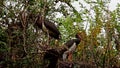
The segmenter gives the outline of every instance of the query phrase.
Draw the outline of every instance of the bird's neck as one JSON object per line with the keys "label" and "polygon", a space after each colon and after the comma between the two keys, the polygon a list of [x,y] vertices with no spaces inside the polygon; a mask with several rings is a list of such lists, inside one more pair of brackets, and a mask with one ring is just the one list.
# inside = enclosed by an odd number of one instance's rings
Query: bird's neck
{"label": "bird's neck", "polygon": [[47,32],[47,29],[44,22],[42,22],[42,27],[43,31]]}

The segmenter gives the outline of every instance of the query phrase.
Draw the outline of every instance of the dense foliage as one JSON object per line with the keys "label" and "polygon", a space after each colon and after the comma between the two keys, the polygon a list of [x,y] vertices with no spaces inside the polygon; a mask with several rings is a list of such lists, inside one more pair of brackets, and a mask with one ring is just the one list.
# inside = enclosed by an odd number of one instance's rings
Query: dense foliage
{"label": "dense foliage", "polygon": [[[52,47],[61,46],[68,40],[74,37],[77,32],[80,32],[82,39],[74,55],[73,61],[77,63],[75,65],[79,67],[79,63],[89,65],[87,64],[94,65],[98,68],[103,68],[120,67],[120,12],[120,4],[118,4],[116,9],[114,11],[110,11],[108,5],[110,1],[111,0],[98,0],[94,1],[90,0],[84,0],[85,3],[89,5],[88,9],[81,1],[73,0],[0,0],[0,68],[3,67],[17,68],[21,67],[26,68],[39,68],[43,66],[41,65],[44,65],[42,61],[43,61],[44,49],[46,48],[41,48],[41,45],[46,47],[46,43],[48,40],[48,38],[46,34],[40,29],[36,26],[36,19],[38,15],[41,15],[48,19],[57,24],[57,26],[60,30],[62,39],[60,40],[59,41],[59,45],[55,45],[55,39],[50,38],[50,41],[49,46]],[[79,3],[79,10],[75,8],[72,3],[73,3],[75,2]],[[57,19],[57,15],[63,15]]]}

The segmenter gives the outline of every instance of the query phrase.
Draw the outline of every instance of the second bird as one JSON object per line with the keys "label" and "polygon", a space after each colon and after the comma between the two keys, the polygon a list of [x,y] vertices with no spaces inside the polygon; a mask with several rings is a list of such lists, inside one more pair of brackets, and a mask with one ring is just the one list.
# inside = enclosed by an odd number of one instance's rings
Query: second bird
{"label": "second bird", "polygon": [[49,34],[49,36],[54,38],[55,39],[60,39],[60,33],[58,29],[55,24],[51,22],[48,20],[42,18],[42,16],[38,16],[36,23],[38,27],[48,34]]}

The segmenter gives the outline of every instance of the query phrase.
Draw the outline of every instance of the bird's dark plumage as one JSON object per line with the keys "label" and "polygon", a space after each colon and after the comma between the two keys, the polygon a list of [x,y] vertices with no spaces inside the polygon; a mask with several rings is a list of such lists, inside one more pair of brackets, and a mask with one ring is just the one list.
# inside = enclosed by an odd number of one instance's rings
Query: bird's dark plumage
{"label": "bird's dark plumage", "polygon": [[58,29],[55,25],[55,24],[47,20],[46,19],[44,23],[45,25],[45,26],[48,30],[49,31],[49,35],[55,38],[55,39],[59,39],[60,37],[60,33]]}
{"label": "bird's dark plumage", "polygon": [[43,21],[42,22],[42,17],[40,16],[38,16],[38,18],[36,22],[37,26],[44,31],[47,31],[43,29],[42,25],[43,23],[48,32],[50,36],[56,39],[60,39],[60,33],[58,29],[55,24],[50,21],[46,19]]}
{"label": "bird's dark plumage", "polygon": [[66,51],[67,51],[66,47],[69,48],[75,43],[76,43],[76,47],[80,42],[80,39],[76,38],[78,39],[73,39],[69,40],[65,43],[63,47],[60,51],[60,54],[62,54]]}
{"label": "bird's dark plumage", "polygon": [[80,42],[80,38],[79,40],[78,38],[76,39],[68,40],[65,44],[69,49],[75,42],[77,46]]}
{"label": "bird's dark plumage", "polygon": [[51,50],[47,50],[44,56],[44,60],[49,60],[49,64],[47,68],[56,68],[57,62],[58,62],[59,54],[56,49],[49,49]]}
{"label": "bird's dark plumage", "polygon": [[74,36],[77,38],[81,40],[81,35],[82,34],[78,33]]}
{"label": "bird's dark plumage", "polygon": [[[64,52],[62,57],[63,57],[63,60],[67,59],[67,56],[70,61],[71,61],[71,58],[70,57],[72,56],[72,54],[76,50],[77,47],[80,42],[80,39],[78,38],[70,40],[65,43],[65,46],[67,46],[67,48],[66,49],[68,49]],[[69,57],[68,56],[69,56]]]}

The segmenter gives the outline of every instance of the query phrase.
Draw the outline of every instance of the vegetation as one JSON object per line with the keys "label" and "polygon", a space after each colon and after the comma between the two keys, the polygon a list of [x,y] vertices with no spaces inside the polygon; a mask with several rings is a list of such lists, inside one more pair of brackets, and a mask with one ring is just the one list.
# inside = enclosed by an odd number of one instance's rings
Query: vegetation
{"label": "vegetation", "polygon": [[[49,47],[52,47],[61,46],[68,40],[74,37],[77,32],[80,32],[82,40],[73,56],[73,62],[76,62],[75,66],[79,68],[80,63],[81,64],[85,64],[94,65],[98,68],[115,68],[120,67],[120,20],[119,22],[120,14],[120,4],[118,4],[116,9],[114,11],[110,11],[108,5],[110,1],[111,0],[98,0],[94,1],[90,0],[84,0],[84,2],[88,4],[91,7],[87,8],[83,3],[76,0],[0,0],[0,68],[6,67],[9,68],[22,68],[20,67],[27,68],[40,68],[44,65],[42,61],[43,61],[43,57],[45,49],[46,48],[41,48],[41,46],[46,46],[46,42],[48,41],[47,33],[46,35],[42,30],[38,28],[36,24],[35,25],[37,16],[41,14],[41,15],[55,23],[56,23],[58,28],[61,33],[61,40],[59,40],[59,45],[55,45],[55,39],[50,39]],[[75,8],[72,4],[74,2],[78,2],[79,4],[80,11]],[[58,18],[55,16],[59,13],[64,16]]]}

